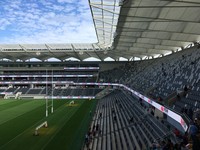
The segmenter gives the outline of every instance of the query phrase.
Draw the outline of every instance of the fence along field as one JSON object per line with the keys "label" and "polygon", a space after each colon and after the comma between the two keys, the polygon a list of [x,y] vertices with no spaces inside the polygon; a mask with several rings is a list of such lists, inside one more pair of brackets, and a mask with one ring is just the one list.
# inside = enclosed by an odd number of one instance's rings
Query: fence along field
{"label": "fence along field", "polygon": [[[75,100],[75,105],[68,105],[72,100],[54,100],[54,113],[49,115],[48,117],[45,117],[45,100],[0,100],[0,150],[11,150],[18,149],[23,150],[52,149],[52,150],[59,149],[59,150],[66,149],[80,149],[84,141],[84,136],[87,131],[91,119],[90,112],[95,110],[96,100]],[[49,122],[48,123],[48,127],[43,129],[43,127],[38,130],[39,136],[34,136],[35,128],[45,121]]]}

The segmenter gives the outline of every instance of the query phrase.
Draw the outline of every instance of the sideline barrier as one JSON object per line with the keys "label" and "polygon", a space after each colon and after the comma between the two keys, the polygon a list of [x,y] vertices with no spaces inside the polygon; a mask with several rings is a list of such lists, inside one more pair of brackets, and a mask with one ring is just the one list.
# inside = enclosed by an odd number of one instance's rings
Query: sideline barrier
{"label": "sideline barrier", "polygon": [[112,83],[74,83],[74,85],[99,85],[112,86],[116,86],[121,87],[131,92],[131,93],[145,101],[159,110],[175,120],[176,121],[183,127],[184,131],[187,131],[188,127],[188,126],[182,117],[182,116],[176,113],[162,105],[154,101],[154,100],[147,97],[143,95],[136,91],[135,91],[128,87],[122,84]]}
{"label": "sideline barrier", "polygon": [[99,70],[99,67],[64,67],[64,70]]}
{"label": "sideline barrier", "polygon": [[[52,77],[52,75],[4,75],[0,75],[0,77]],[[55,77],[92,77],[95,75],[87,75],[84,74],[80,75],[53,75]]]}
{"label": "sideline barrier", "polygon": [[45,98],[50,99],[95,99],[95,97],[93,96],[52,96],[54,97],[50,96],[48,96],[46,97],[45,95]]}

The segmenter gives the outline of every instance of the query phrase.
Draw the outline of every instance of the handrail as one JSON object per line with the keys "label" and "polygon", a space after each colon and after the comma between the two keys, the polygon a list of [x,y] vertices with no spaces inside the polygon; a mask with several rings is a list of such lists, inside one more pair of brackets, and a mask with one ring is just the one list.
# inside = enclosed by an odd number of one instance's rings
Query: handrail
{"label": "handrail", "polygon": [[166,105],[165,106],[166,108],[173,111],[177,114],[178,114],[183,118],[187,125],[189,125],[192,120],[188,117],[186,113],[181,113],[176,110],[173,109]]}
{"label": "handrail", "polygon": [[184,118],[185,122],[189,125],[192,120],[190,119],[186,113],[183,113],[182,117]]}

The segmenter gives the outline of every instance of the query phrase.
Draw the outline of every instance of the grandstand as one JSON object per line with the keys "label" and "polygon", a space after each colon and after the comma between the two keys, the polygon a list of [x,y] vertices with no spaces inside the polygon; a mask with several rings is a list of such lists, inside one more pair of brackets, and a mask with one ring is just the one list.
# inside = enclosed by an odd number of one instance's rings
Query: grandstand
{"label": "grandstand", "polygon": [[[179,1],[157,0],[88,0],[98,41],[97,43],[30,44],[0,44],[1,55],[0,68],[0,150],[19,149],[66,149],[99,150],[140,150],[159,149],[163,150],[178,149],[188,149],[198,150],[200,146],[200,78],[200,37],[199,22],[200,4],[198,0]],[[90,57],[98,59],[100,61],[83,61]],[[59,59],[59,61],[47,61],[51,58]],[[31,61],[32,57],[41,61]],[[111,57],[114,61],[104,61]],[[195,128],[195,133],[191,133],[191,128]],[[123,57],[128,61],[119,61]],[[70,58],[76,58],[76,60],[67,60]]]}

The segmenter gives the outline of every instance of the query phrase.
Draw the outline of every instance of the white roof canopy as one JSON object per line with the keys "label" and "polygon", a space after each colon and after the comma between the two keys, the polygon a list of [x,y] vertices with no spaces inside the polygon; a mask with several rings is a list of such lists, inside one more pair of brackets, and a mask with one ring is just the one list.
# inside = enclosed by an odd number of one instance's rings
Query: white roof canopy
{"label": "white roof canopy", "polygon": [[138,56],[143,57],[144,55],[153,57],[158,54],[164,55],[170,52],[174,52],[178,49],[182,49],[192,43],[195,43],[200,40],[200,4],[199,0],[177,0],[173,1],[167,0],[124,0],[124,3],[121,9],[116,31],[117,35],[114,41],[114,52],[124,52],[128,55],[133,57]]}

